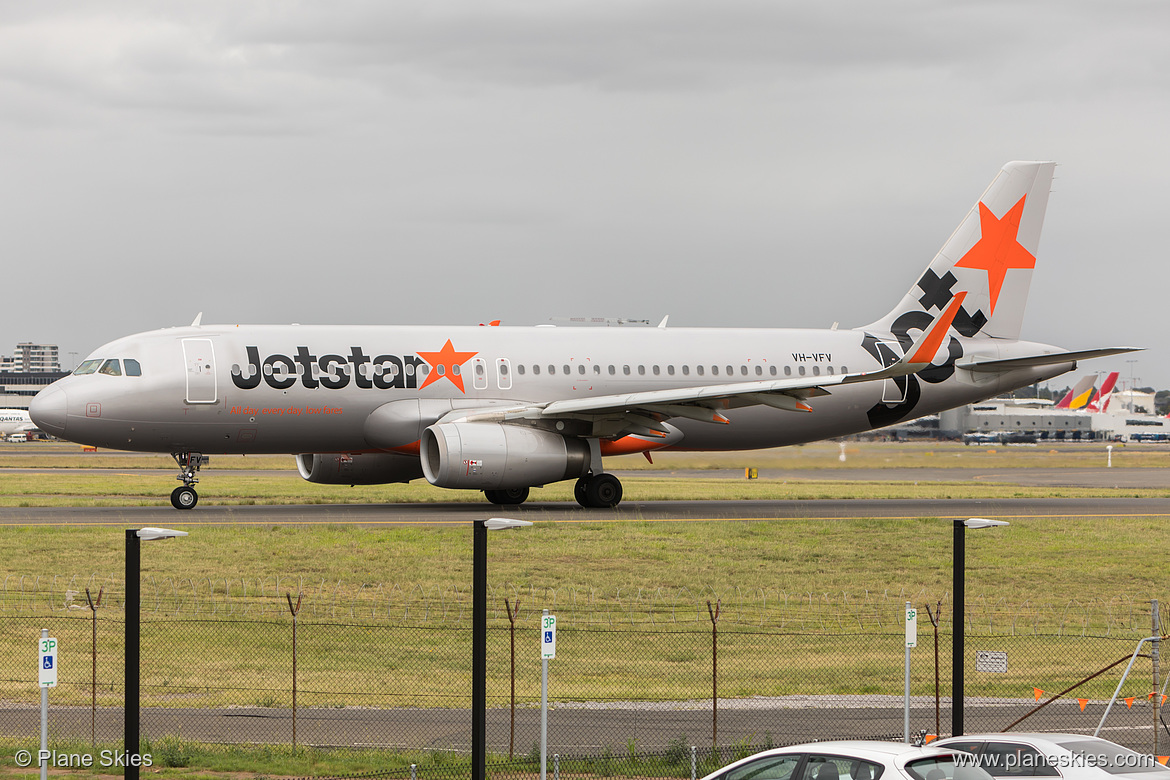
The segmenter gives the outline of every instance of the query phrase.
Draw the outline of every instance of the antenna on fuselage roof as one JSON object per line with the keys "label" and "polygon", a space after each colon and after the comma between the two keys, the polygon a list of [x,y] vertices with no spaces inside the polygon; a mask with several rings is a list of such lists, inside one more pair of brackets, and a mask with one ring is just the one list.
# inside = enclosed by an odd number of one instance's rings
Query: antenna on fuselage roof
{"label": "antenna on fuselage roof", "polygon": [[614,318],[598,317],[551,317],[550,322],[574,325],[601,326],[650,325],[650,320],[646,319]]}
{"label": "antenna on fuselage roof", "polygon": [[199,312],[192,323],[191,322],[191,327],[201,327],[201,320],[203,312]]}

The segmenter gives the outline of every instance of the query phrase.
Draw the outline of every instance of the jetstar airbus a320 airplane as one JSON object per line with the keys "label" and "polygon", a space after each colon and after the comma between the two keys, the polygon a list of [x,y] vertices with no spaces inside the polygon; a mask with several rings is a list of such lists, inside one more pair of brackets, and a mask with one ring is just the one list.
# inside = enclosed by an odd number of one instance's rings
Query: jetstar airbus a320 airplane
{"label": "jetstar airbus a320 airplane", "polygon": [[127,450],[170,452],[181,469],[171,503],[183,510],[196,505],[195,475],[210,453],[294,453],[301,476],[314,483],[373,484],[404,482],[423,476],[436,487],[482,490],[491,503],[518,504],[532,487],[576,479],[575,497],[585,507],[615,507],[623,496],[620,480],[602,470],[604,456],[658,450],[744,450],[802,443],[866,431],[983,399],[1074,370],[1078,360],[1130,351],[1122,347],[1074,352],[1018,339],[1055,164],[1048,162],[1012,162],[1004,167],[902,300],[884,318],[860,328],[820,330],[639,327],[430,327],[266,325],[202,325],[153,331],[120,339],[97,349],[68,377],[43,390],[30,404],[31,417],[43,431],[84,444]]}

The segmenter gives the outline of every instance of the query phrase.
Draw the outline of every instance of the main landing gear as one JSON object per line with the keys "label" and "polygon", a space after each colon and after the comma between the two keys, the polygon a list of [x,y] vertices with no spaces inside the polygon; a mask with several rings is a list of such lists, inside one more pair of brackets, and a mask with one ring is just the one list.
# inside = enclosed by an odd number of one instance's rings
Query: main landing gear
{"label": "main landing gear", "polygon": [[209,462],[209,458],[198,453],[186,452],[180,452],[171,454],[180,469],[180,474],[175,478],[185,483],[181,486],[176,488],[171,494],[171,502],[175,509],[186,510],[194,508],[198,501],[198,496],[193,486],[199,481],[195,474],[201,467]]}
{"label": "main landing gear", "polygon": [[498,505],[518,505],[523,503],[529,496],[530,488],[526,487],[514,488],[495,490],[484,490],[485,497],[492,503]]}
{"label": "main landing gear", "polygon": [[[574,497],[581,506],[588,508],[612,508],[618,505],[623,495],[623,490],[619,479],[612,474],[603,473],[598,475],[584,477],[577,480],[574,489]],[[521,504],[529,497],[530,489],[526,487],[483,491],[487,500],[494,504],[504,506]]]}
{"label": "main landing gear", "polygon": [[623,490],[619,479],[612,474],[605,473],[581,478],[575,483],[574,496],[580,505],[587,508],[613,508],[621,501]]}

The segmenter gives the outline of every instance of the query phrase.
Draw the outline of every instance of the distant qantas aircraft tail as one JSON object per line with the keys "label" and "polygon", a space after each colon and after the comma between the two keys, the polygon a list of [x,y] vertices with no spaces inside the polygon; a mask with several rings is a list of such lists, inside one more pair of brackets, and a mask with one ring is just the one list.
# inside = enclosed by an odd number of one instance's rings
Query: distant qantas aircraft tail
{"label": "distant qantas aircraft tail", "polygon": [[865,326],[865,330],[897,333],[927,327],[958,293],[968,293],[952,326],[964,336],[983,335],[996,338],[1018,340],[1055,166],[1054,162],[1012,162],[1005,165],[944,245],[921,277],[893,310],[880,320]]}
{"label": "distant qantas aircraft tail", "polygon": [[1115,371],[1108,374],[1099,392],[1089,403],[1088,408],[1090,412],[1106,412],[1108,408],[1119,374],[1120,373]]}

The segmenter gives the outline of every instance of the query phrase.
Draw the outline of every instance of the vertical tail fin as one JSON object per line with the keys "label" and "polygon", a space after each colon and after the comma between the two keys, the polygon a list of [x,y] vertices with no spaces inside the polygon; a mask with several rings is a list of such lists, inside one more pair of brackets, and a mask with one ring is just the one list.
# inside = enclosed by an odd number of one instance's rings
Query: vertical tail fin
{"label": "vertical tail fin", "polygon": [[891,333],[900,318],[908,314],[914,321],[935,310],[942,312],[956,293],[967,292],[967,297],[954,323],[954,328],[967,337],[981,334],[995,338],[1018,339],[1055,165],[1051,162],[1012,162],[1005,165],[944,245],[925,272],[897,306],[882,319],[864,328]]}
{"label": "vertical tail fin", "polygon": [[1098,374],[1088,374],[1078,381],[1070,391],[1056,404],[1055,408],[1075,410],[1083,408],[1088,404]]}
{"label": "vertical tail fin", "polygon": [[1119,374],[1120,373],[1115,371],[1108,374],[1096,398],[1090,402],[1089,409],[1090,412],[1103,412],[1107,411]]}

